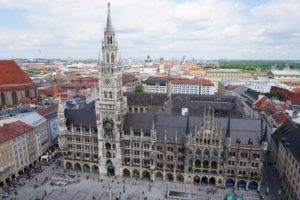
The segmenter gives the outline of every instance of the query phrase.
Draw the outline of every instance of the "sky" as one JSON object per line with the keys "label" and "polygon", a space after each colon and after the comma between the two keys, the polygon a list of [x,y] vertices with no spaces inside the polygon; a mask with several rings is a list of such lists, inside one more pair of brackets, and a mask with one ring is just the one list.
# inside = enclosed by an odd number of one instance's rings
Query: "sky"
{"label": "sky", "polygon": [[[300,0],[111,0],[112,23],[117,35],[120,53],[122,58],[137,58],[142,59],[149,55],[155,59],[162,57],[166,59],[181,59],[184,55],[188,59],[271,59],[282,60],[291,59],[300,60]],[[107,12],[107,1],[101,0],[0,0],[0,59],[23,58],[50,58],[97,59],[100,53]]]}

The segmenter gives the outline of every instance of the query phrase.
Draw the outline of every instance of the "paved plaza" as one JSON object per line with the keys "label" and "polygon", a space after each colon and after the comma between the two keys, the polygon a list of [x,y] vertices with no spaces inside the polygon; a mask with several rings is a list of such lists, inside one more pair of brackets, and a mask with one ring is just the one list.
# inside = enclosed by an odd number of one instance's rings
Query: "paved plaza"
{"label": "paved plaza", "polygon": [[[122,200],[144,200],[146,196],[148,200],[160,200],[165,199],[166,191],[171,190],[191,193],[194,200],[223,200],[226,194],[232,194],[232,188],[222,189],[217,188],[217,192],[214,194],[211,193],[207,194],[207,189],[213,187],[209,186],[202,186],[190,184],[167,182],[159,181],[151,182],[147,180],[139,180],[127,178],[116,178],[105,176],[101,176],[102,182],[99,179],[99,175],[78,172],[74,173],[79,175],[81,180],[80,182],[65,186],[51,186],[49,181],[42,185],[41,184],[46,177],[56,176],[58,173],[62,173],[64,169],[56,169],[53,171],[54,164],[36,176],[23,186],[17,189],[18,195],[13,194],[8,198],[15,198],[23,200],[33,200],[37,198],[47,200],[107,200],[111,199],[114,200],[119,197]],[[245,200],[260,200],[259,194],[255,191],[235,190],[235,193],[240,196],[243,196]],[[38,185],[36,189],[33,186]],[[86,179],[88,175],[90,179]],[[111,182],[111,189],[109,187]]]}

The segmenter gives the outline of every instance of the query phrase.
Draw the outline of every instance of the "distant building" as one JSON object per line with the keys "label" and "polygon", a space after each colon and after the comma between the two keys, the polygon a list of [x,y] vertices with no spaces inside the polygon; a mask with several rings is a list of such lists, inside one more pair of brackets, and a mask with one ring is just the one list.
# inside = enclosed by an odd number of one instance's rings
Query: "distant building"
{"label": "distant building", "polygon": [[21,66],[18,66],[16,62],[12,60],[0,60],[0,90],[1,94],[0,103],[1,105],[5,105],[9,104],[16,105],[21,98],[26,97],[36,97],[38,96],[36,88],[36,86],[33,82],[20,67]]}
{"label": "distant building", "polygon": [[271,90],[273,92],[278,92],[282,94],[283,96],[283,100],[286,101],[290,101],[291,104],[300,104],[300,93],[296,92],[281,88],[277,87],[272,87]]}
{"label": "distant building", "polygon": [[123,82],[122,88],[123,92],[133,92],[135,88],[139,83],[139,81],[136,77],[131,74],[123,74],[122,80]]}
{"label": "distant building", "polygon": [[272,78],[277,81],[282,82],[300,82],[300,71],[292,70],[271,70],[269,73],[270,78]]}
{"label": "distant building", "polygon": [[251,89],[261,93],[266,93],[270,92],[272,86],[275,86],[286,89],[289,89],[289,87],[283,83],[277,81],[265,80],[267,81],[255,80],[242,81],[240,80],[222,80],[224,81],[220,81],[218,85],[218,93],[221,95],[232,95],[231,91],[237,87],[242,86],[244,86]]}
{"label": "distant building", "polygon": [[162,78],[153,77],[149,77],[149,78],[142,82],[143,88],[144,88],[144,92],[149,93],[167,93],[167,80]]}
{"label": "distant building", "polygon": [[251,72],[243,71],[238,70],[240,69],[210,69],[212,70],[207,70],[205,75],[199,75],[198,78],[203,78],[203,79],[212,81],[215,86],[216,90],[217,92],[218,90],[218,85],[219,81],[228,80],[243,80],[241,81],[253,80],[255,79],[255,75]]}
{"label": "distant building", "polygon": [[215,89],[214,85],[211,81],[207,80],[195,79],[172,79],[171,81],[170,79],[171,85],[171,90],[173,94],[187,94],[206,95],[214,95]]}

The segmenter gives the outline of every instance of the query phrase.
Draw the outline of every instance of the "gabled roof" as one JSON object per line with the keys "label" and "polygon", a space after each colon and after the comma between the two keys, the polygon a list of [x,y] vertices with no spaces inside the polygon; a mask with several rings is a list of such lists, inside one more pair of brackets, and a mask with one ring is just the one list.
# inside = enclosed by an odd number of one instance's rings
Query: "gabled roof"
{"label": "gabled roof", "polygon": [[281,140],[281,143],[287,148],[297,161],[299,164],[300,160],[300,150],[299,146],[300,142],[300,127],[298,127],[285,136],[285,140]]}
{"label": "gabled roof", "polygon": [[51,117],[56,116],[57,112],[57,107],[55,106],[48,106],[50,107],[46,107],[39,110],[37,112],[41,115],[48,119],[48,117]]}
{"label": "gabled roof", "polygon": [[155,123],[155,113],[151,113],[151,112],[149,113],[126,113],[124,122],[123,129],[126,131],[128,131],[132,129],[134,131],[139,131],[143,130],[143,132],[150,132],[151,128],[152,130],[153,122]]}
{"label": "gabled roof", "polygon": [[300,125],[297,125],[297,124],[290,120],[286,120],[280,127],[276,129],[276,130],[272,135],[272,137],[271,135],[273,142],[274,140],[275,145],[278,146],[278,144],[281,138],[285,137],[288,134],[292,132],[299,127],[300,127]]}
{"label": "gabled roof", "polygon": [[214,86],[214,85],[210,80],[196,79],[172,79],[171,82],[173,84],[194,84],[208,86]]}
{"label": "gabled roof", "polygon": [[280,111],[280,112],[275,113],[277,114],[272,115],[272,117],[278,125],[282,124],[284,122],[289,119],[289,116],[286,114]]}
{"label": "gabled roof", "polygon": [[0,60],[0,85],[16,84],[27,83],[33,83],[32,81],[20,67],[21,66],[18,66],[16,62],[12,60]]}
{"label": "gabled roof", "polygon": [[167,100],[167,96],[166,94],[150,93],[135,93],[127,92],[129,93],[124,93],[124,97],[125,95],[127,97],[127,101],[129,106],[131,105],[150,106],[150,105],[155,106],[163,106],[166,100]]}
{"label": "gabled roof", "polygon": [[12,123],[5,124],[2,126],[0,126],[0,142],[2,142],[11,139],[29,131],[33,130],[33,127],[21,121],[16,121],[14,122],[10,122]]}

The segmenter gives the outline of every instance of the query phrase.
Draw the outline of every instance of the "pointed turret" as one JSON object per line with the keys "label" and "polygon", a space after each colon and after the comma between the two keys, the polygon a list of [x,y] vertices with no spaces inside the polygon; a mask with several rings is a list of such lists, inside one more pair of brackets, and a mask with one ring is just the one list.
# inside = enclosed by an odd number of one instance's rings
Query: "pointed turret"
{"label": "pointed turret", "polygon": [[110,3],[108,3],[108,9],[107,22],[105,31],[108,32],[113,32],[114,31],[112,26],[111,17],[110,7]]}
{"label": "pointed turret", "polygon": [[171,100],[172,91],[171,90],[171,86],[170,73],[170,69],[168,70],[167,81],[167,96],[168,100]]}
{"label": "pointed turret", "polygon": [[265,126],[264,133],[262,135],[261,139],[261,143],[266,142],[267,142],[267,135],[268,129],[266,124]]}
{"label": "pointed turret", "polygon": [[187,117],[186,130],[186,135],[189,135],[190,129],[189,116],[189,111],[188,109]]}
{"label": "pointed turret", "polygon": [[230,128],[231,124],[230,119],[231,119],[229,114],[228,121],[226,132],[226,138],[230,138]]}

